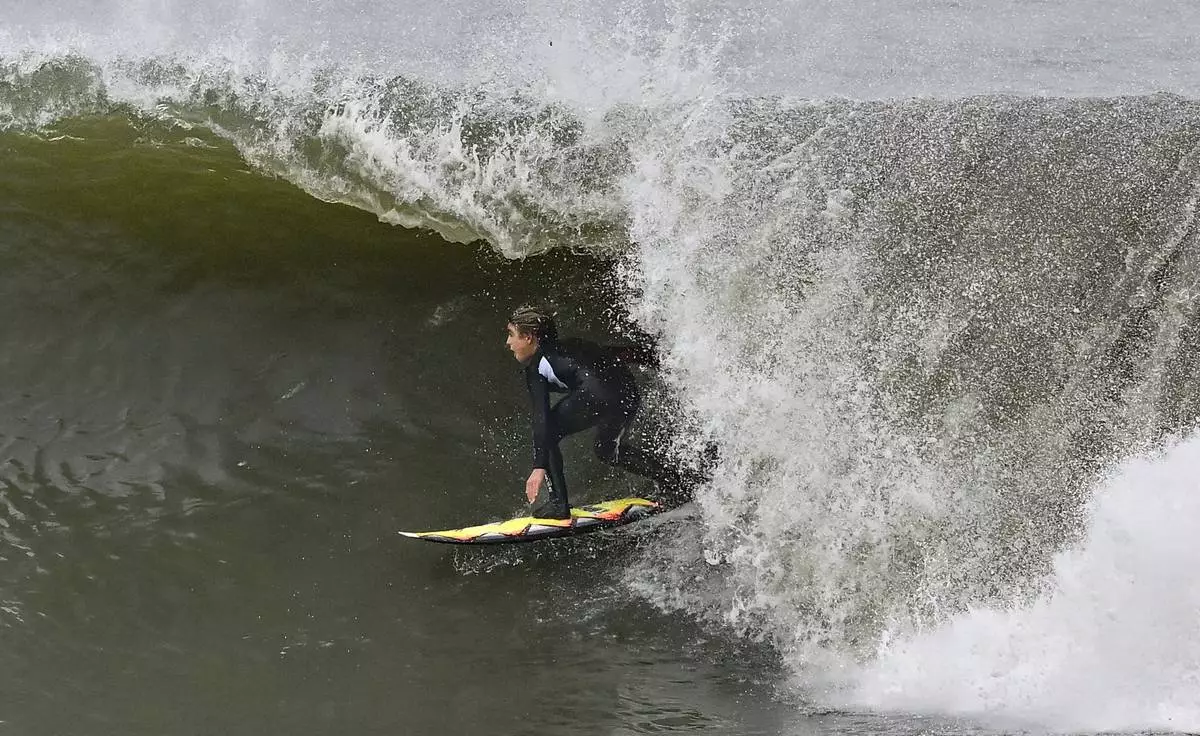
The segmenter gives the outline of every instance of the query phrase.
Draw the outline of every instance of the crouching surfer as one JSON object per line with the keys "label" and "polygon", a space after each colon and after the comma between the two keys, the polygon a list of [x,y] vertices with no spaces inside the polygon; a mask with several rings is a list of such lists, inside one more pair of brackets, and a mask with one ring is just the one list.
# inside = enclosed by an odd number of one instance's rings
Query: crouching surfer
{"label": "crouching surfer", "polygon": [[[707,479],[702,472],[681,470],[665,453],[634,446],[625,441],[626,434],[640,406],[641,396],[628,364],[653,365],[653,354],[646,350],[606,347],[581,339],[559,339],[553,311],[545,307],[523,306],[515,310],[508,321],[506,345],[524,368],[524,376],[532,402],[533,440],[533,468],[524,486],[527,498],[532,507],[543,485],[547,486],[546,500],[531,509],[531,516],[542,518],[570,518],[570,507],[559,442],[565,437],[596,426],[594,453],[601,461],[655,481],[661,493],[670,494],[673,501]],[[551,393],[566,393],[562,399],[551,405]]]}

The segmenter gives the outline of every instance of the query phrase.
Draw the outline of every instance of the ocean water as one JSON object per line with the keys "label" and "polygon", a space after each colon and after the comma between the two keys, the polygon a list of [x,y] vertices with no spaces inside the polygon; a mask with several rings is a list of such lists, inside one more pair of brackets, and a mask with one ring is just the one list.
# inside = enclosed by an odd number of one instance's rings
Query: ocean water
{"label": "ocean water", "polygon": [[[419,3],[127,0],[16,2],[0,22],[0,403],[0,724],[17,734],[828,734],[1146,733],[1200,731],[1200,584],[1200,436],[1200,224],[1199,7],[1189,2],[819,2]],[[520,371],[503,345],[506,312],[534,297],[559,304],[563,331],[602,339],[653,338],[662,369],[641,375],[649,396],[641,437],[667,437],[681,458],[713,441],[721,460],[687,516],[541,545],[467,550],[404,541],[395,532],[499,519],[521,510],[530,428]],[[645,482],[599,465],[581,439],[565,448],[577,500],[654,492]]]}

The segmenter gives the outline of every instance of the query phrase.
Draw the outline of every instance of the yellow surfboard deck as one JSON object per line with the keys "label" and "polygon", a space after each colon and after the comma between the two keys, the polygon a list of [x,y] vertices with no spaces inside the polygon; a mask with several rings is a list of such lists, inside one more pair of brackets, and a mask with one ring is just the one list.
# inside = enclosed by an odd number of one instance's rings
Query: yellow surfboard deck
{"label": "yellow surfboard deck", "polygon": [[660,510],[659,504],[642,498],[629,497],[578,507],[571,507],[571,519],[545,519],[533,517],[520,517],[509,520],[450,530],[415,532],[400,531],[401,536],[433,542],[456,544],[491,544],[525,542],[572,535],[622,525],[643,519]]}

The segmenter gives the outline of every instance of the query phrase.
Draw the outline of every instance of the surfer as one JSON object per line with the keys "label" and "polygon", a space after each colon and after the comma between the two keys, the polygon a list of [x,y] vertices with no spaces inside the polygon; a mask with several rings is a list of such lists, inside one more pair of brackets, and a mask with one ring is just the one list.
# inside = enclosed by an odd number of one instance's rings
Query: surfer
{"label": "surfer", "polygon": [[[632,347],[605,347],[582,339],[559,339],[553,309],[524,305],[513,312],[506,327],[506,344],[524,368],[524,376],[532,402],[533,424],[533,469],[526,482],[526,497],[532,506],[545,483],[548,497],[530,513],[538,518],[570,518],[569,503],[559,442],[565,437],[597,426],[593,450],[599,460],[654,481],[663,493],[682,493],[704,479],[685,476],[671,460],[663,454],[632,446],[622,440],[641,405],[641,396],[628,364],[655,365],[653,351]],[[551,405],[550,393],[566,393],[565,397]]]}

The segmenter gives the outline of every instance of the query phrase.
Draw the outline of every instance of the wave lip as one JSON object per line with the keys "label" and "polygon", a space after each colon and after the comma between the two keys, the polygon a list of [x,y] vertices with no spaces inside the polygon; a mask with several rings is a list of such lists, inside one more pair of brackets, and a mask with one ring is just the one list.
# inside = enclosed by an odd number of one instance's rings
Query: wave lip
{"label": "wave lip", "polygon": [[627,141],[647,123],[638,111],[616,108],[592,125],[561,104],[544,103],[518,90],[497,97],[482,89],[441,87],[409,78],[346,77],[340,69],[321,69],[275,77],[262,72],[240,76],[232,66],[179,58],[155,58],[99,64],[71,54],[44,59],[0,60],[0,130],[36,130],[81,117],[115,115],[138,121],[207,128],[233,143],[251,165],[297,184],[319,199],[360,207],[393,224],[432,229],[451,242],[486,241],[507,257],[520,257],[556,247],[614,250],[622,247],[624,236],[621,179],[628,170]]}

